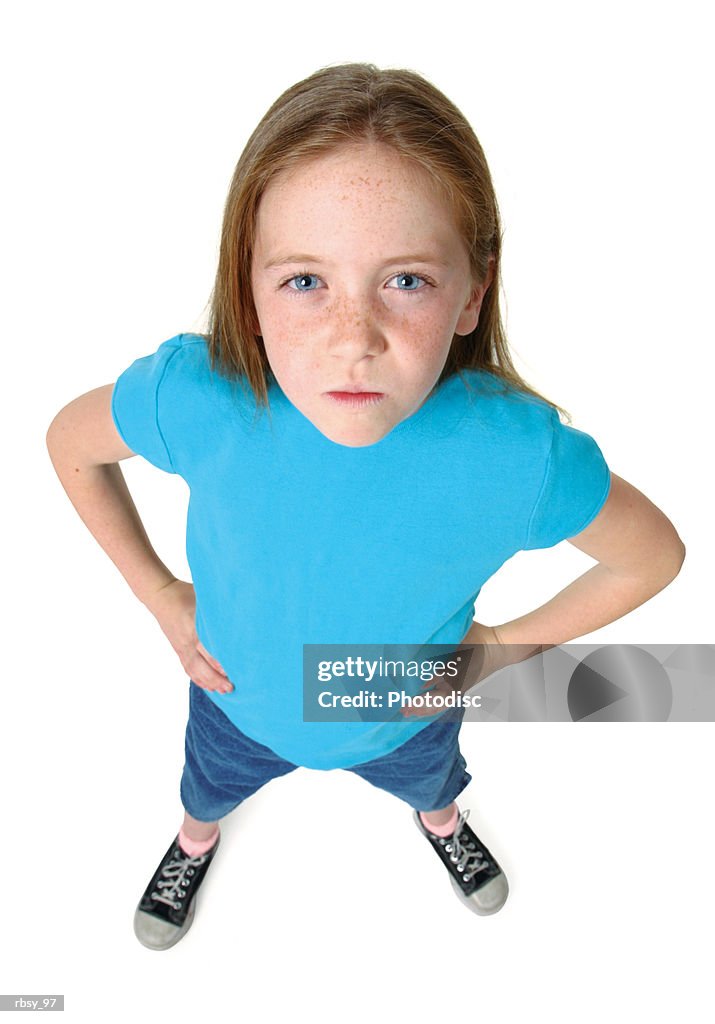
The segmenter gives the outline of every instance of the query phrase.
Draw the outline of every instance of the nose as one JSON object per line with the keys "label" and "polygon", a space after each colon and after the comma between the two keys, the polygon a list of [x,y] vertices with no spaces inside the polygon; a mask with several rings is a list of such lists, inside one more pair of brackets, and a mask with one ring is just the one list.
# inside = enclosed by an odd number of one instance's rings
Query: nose
{"label": "nose", "polygon": [[328,330],[328,350],[330,355],[346,360],[356,360],[372,355],[377,355],[384,350],[386,342],[382,327],[373,309],[367,303],[353,306],[336,314]]}

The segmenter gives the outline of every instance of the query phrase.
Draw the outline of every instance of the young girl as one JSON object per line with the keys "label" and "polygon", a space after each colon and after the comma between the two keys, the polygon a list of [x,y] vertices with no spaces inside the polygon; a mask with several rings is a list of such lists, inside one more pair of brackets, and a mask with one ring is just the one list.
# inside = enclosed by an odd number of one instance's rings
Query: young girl
{"label": "young girl", "polygon": [[[281,94],[246,143],[229,189],[208,332],[174,336],[131,364],[114,383],[82,395],[60,411],[48,430],[48,447],[57,473],[77,511],[167,636],[189,678],[189,712],[180,793],[186,816],[135,910],[135,935],[152,950],[170,948],[191,926],[199,888],[219,845],[219,820],[270,780],[300,767],[348,769],[411,806],[419,830],[440,858],[462,903],[477,914],[495,913],[507,900],[507,878],[454,802],[471,779],[458,744],[460,716],[397,716],[388,721],[303,721],[303,644],[561,644],[599,628],[647,601],[678,574],[685,550],[672,524],[643,494],[612,473],[591,436],[562,424],[556,407],[526,385],[510,361],[499,312],[501,229],[496,199],[481,145],[458,108],[416,72],[350,64],[322,69]],[[544,606],[495,628],[473,622],[475,601],[483,584],[517,551],[555,545],[566,538],[598,563]],[[117,463],[135,454],[186,480],[190,488],[186,549],[194,584],[176,579],[150,545]]]}

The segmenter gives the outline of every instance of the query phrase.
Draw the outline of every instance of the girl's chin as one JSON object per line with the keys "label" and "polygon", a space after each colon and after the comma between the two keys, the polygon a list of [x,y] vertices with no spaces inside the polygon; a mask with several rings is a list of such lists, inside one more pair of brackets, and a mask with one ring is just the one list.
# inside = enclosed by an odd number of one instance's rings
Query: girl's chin
{"label": "girl's chin", "polygon": [[387,431],[370,433],[353,431],[329,431],[323,430],[322,432],[328,439],[337,444],[347,447],[366,447],[377,443],[384,437]]}
{"label": "girl's chin", "polygon": [[336,417],[322,417],[318,419],[312,419],[313,425],[326,437],[335,443],[349,447],[364,447],[377,443],[391,431],[393,424],[369,422],[365,420],[358,422],[356,418],[353,422],[336,422]]}

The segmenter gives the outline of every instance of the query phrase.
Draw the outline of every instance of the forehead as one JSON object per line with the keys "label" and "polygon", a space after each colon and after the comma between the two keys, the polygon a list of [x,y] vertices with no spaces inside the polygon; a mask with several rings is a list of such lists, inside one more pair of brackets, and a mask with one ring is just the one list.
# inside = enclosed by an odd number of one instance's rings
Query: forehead
{"label": "forehead", "polygon": [[373,143],[355,143],[301,162],[294,167],[280,172],[271,179],[260,200],[257,217],[257,240],[268,246],[296,232],[317,234],[325,232],[326,222],[331,225],[331,232],[344,233],[354,230],[404,232],[428,237],[452,245],[457,229],[455,217],[444,190],[426,170],[385,144]]}
{"label": "forehead", "polygon": [[357,187],[378,189],[396,182],[408,183],[416,188],[429,188],[433,180],[428,172],[415,161],[404,156],[391,146],[384,143],[354,142],[340,146],[321,154],[298,161],[294,166],[283,170],[274,175],[269,187],[277,188],[314,181],[341,183],[349,183]]}

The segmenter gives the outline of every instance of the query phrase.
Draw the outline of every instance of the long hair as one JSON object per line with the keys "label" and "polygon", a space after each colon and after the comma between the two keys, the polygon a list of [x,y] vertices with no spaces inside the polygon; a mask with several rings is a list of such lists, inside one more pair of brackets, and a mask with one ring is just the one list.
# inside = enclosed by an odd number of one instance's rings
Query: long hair
{"label": "long hair", "polygon": [[467,249],[474,282],[485,281],[489,260],[493,256],[493,279],[483,298],[477,328],[466,336],[455,335],[437,385],[466,369],[486,369],[515,391],[554,406],[570,421],[569,413],[534,390],[520,376],[512,363],[499,307],[502,231],[497,201],[485,156],[473,129],[455,105],[425,78],[410,69],[381,69],[369,63],[349,63],[322,68],[286,90],[268,110],[251,135],[236,165],[225,204],[218,266],[211,298],[206,338],[212,369],[230,380],[249,384],[259,407],[268,407],[268,380],[272,376],[263,341],[254,329],[258,324],[251,286],[251,269],[258,204],[271,179],[280,172],[354,142],[384,143],[429,173],[449,201]]}

